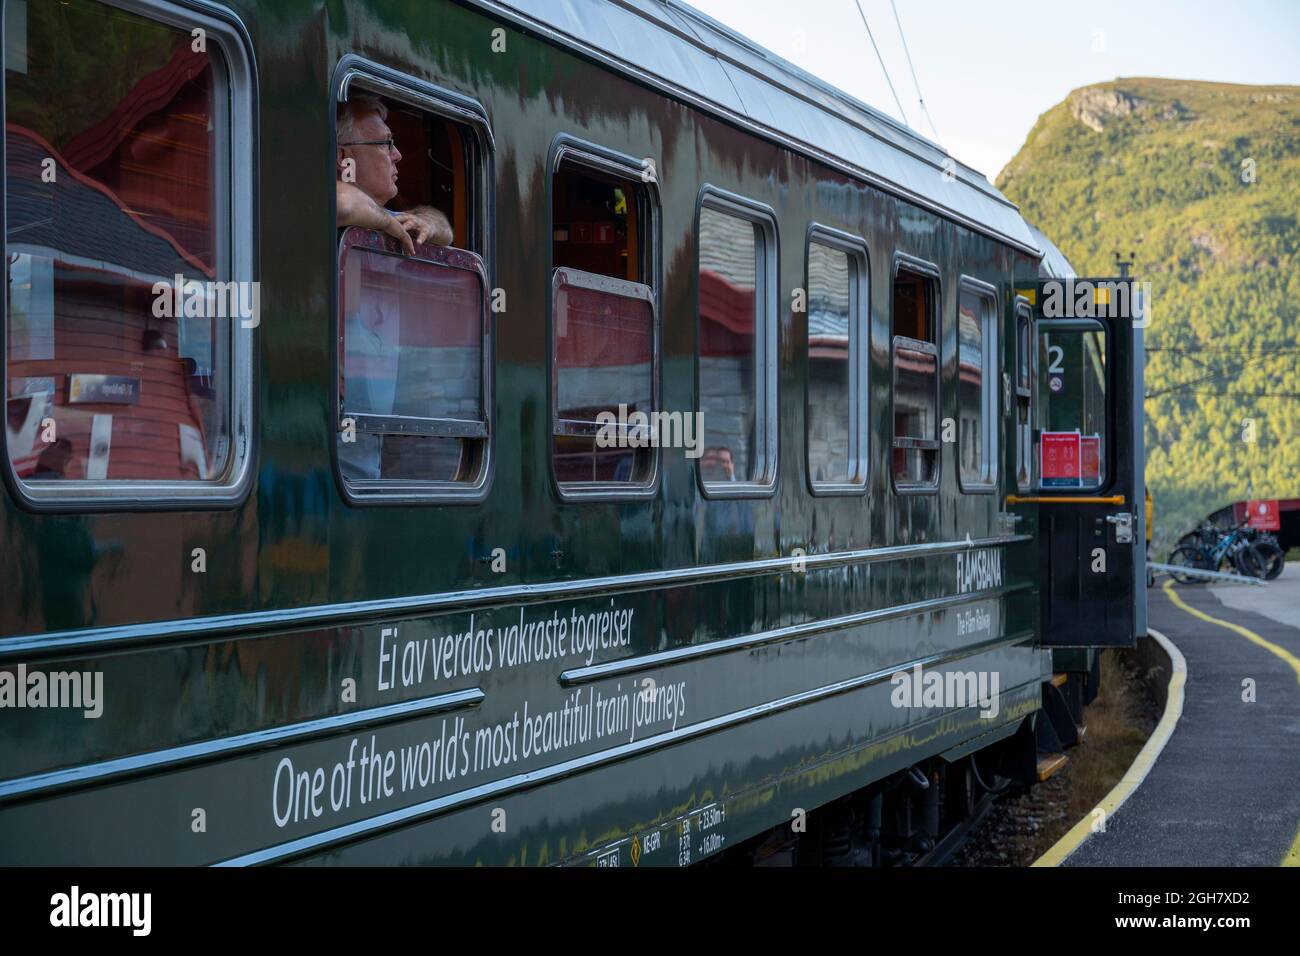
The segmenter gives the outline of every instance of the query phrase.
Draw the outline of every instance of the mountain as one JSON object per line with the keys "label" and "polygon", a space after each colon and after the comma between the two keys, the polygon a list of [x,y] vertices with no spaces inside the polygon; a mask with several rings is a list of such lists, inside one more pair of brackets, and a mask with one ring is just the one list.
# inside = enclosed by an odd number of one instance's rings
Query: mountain
{"label": "mountain", "polygon": [[997,185],[1070,259],[1078,274],[1115,275],[1115,252],[1134,257],[1133,275],[1152,282],[1153,313],[1146,335],[1147,482],[1156,501],[1155,550],[1162,560],[1174,539],[1216,508],[1243,497],[1300,497],[1300,235],[1300,87],[1238,85],[1136,77],[1080,88],[1040,117],[1019,152],[999,176]]}

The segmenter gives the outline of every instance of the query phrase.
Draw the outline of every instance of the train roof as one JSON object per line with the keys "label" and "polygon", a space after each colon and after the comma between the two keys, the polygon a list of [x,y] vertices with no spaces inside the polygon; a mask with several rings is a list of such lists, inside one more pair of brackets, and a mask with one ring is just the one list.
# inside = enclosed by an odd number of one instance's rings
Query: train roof
{"label": "train roof", "polygon": [[470,0],[473,4],[563,44],[669,94],[805,153],[899,196],[1037,256],[1042,252],[1018,210],[982,174],[948,156],[943,148],[890,117],[817,78],[678,0]]}
{"label": "train roof", "polygon": [[1032,235],[1043,253],[1039,271],[1040,278],[1074,278],[1077,274],[1068,259],[1055,243],[1033,224],[1027,223]]}

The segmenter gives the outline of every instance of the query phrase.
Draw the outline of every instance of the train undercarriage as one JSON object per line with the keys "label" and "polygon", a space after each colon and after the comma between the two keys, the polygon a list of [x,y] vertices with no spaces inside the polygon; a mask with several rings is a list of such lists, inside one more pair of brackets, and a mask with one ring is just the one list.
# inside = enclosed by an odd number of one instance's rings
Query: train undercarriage
{"label": "train undercarriage", "polygon": [[1097,696],[1100,675],[1099,654],[1094,651],[1061,654],[1066,661],[1082,670],[1059,671],[1043,684],[1042,708],[1024,721],[1014,733],[968,754],[959,751],[932,757],[825,805],[792,815],[792,820],[703,861],[701,865],[773,867],[869,867],[940,866],[949,863],[1001,795],[1024,791],[1049,778],[1067,762],[1064,752],[1084,739],[1083,708]]}

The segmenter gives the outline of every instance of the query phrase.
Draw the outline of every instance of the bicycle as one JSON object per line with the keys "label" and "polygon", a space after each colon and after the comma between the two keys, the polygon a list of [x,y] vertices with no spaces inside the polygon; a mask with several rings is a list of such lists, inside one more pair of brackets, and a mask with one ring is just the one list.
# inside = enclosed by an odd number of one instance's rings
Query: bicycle
{"label": "bicycle", "polygon": [[[1271,564],[1249,538],[1247,525],[1242,525],[1222,533],[1207,522],[1195,531],[1183,536],[1169,558],[1168,564],[1193,569],[1223,571],[1226,564],[1228,571],[1234,570],[1245,576],[1263,578],[1272,568]],[[1185,584],[1197,581],[1197,576],[1171,570],[1171,576],[1177,583]]]}
{"label": "bicycle", "polygon": [[1261,576],[1264,580],[1269,581],[1276,579],[1282,572],[1285,566],[1285,553],[1272,533],[1265,531],[1253,531],[1249,533],[1251,544],[1258,552],[1262,560],[1264,572]]}

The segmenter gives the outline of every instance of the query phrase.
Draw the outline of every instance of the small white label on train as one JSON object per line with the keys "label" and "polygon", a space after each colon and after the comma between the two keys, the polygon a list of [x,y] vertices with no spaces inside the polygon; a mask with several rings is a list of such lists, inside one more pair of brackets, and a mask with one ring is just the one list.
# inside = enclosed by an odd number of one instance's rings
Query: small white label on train
{"label": "small white label on train", "polygon": [[955,613],[958,636],[966,636],[984,633],[991,633],[992,617],[988,610],[982,606],[978,606],[965,610],[960,610]]}
{"label": "small white label on train", "polygon": [[956,573],[958,593],[967,593],[1002,586],[1001,551],[983,549],[974,551],[957,553]]}

